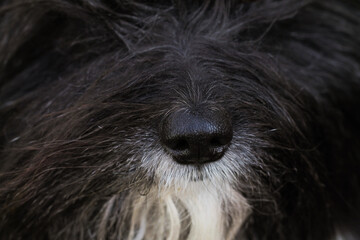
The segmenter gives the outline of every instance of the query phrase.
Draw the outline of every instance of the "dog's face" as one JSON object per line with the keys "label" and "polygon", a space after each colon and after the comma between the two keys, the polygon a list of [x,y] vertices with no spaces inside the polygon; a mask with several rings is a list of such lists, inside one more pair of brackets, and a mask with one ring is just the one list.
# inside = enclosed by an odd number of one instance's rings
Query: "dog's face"
{"label": "dog's face", "polygon": [[[4,147],[3,178],[8,186],[0,196],[4,215],[0,224],[16,230],[16,221],[22,220],[20,237],[27,235],[43,238],[90,239],[231,239],[242,236],[275,236],[279,238],[324,235],[325,229],[309,234],[311,227],[283,227],[285,221],[291,226],[328,220],[328,208],[319,208],[316,216],[300,215],[316,206],[330,204],[324,189],[324,155],[320,146],[325,141],[323,134],[332,123],[328,113],[322,109],[328,103],[323,95],[338,78],[337,73],[347,73],[359,66],[335,48],[345,36],[332,35],[335,21],[353,26],[338,13],[324,13],[320,3],[309,5],[296,1],[261,1],[234,3],[223,2],[155,4],[84,1],[80,3],[53,1],[53,5],[46,11],[46,4],[35,3],[29,12],[20,6],[9,11],[6,20],[20,25],[19,30],[24,32],[25,40],[21,42],[10,30],[7,37],[15,41],[1,59],[6,67],[2,110],[4,118],[2,122]],[[321,54],[331,50],[341,61]],[[25,24],[18,19],[22,13],[29,22]],[[17,233],[10,231],[9,238],[16,238]],[[316,36],[321,29],[325,37]],[[333,8],[346,6],[333,3]],[[27,35],[26,28],[35,34]]]}

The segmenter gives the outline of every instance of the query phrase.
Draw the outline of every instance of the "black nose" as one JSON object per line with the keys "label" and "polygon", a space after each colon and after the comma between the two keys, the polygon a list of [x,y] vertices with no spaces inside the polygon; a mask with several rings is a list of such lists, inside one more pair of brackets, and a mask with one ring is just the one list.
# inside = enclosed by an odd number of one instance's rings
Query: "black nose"
{"label": "black nose", "polygon": [[185,110],[172,113],[160,123],[160,135],[162,143],[167,152],[179,163],[186,164],[201,164],[218,160],[222,157],[230,144],[233,134],[231,120],[226,111],[217,109],[218,110],[205,110],[189,111]]}

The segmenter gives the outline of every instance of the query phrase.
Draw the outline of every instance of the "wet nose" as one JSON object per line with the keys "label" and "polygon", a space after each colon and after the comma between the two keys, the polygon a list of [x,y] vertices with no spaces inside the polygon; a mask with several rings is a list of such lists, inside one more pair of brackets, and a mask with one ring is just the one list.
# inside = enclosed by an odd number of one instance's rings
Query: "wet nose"
{"label": "wet nose", "polygon": [[160,125],[160,135],[162,144],[167,152],[171,155],[174,160],[182,164],[202,164],[219,160],[224,154],[230,145],[233,135],[231,119],[228,113],[224,110],[217,109],[219,110],[213,110],[189,111],[185,110],[172,113],[163,120]]}

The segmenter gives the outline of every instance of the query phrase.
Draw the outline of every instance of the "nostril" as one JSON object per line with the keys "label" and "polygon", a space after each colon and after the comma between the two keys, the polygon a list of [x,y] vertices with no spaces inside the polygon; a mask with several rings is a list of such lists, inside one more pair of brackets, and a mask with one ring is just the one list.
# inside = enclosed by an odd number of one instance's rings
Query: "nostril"
{"label": "nostril", "polygon": [[171,140],[167,141],[165,145],[172,150],[178,151],[182,151],[186,150],[190,148],[189,144],[186,139],[173,139],[175,140]]}
{"label": "nostril", "polygon": [[209,143],[210,145],[210,147],[221,147],[227,144],[227,142],[224,137],[214,136],[216,137],[212,137]]}
{"label": "nostril", "polygon": [[229,145],[229,142],[230,144],[232,138],[232,134],[226,133],[222,134],[224,135],[217,135],[211,138],[209,143],[211,147],[223,147]]}

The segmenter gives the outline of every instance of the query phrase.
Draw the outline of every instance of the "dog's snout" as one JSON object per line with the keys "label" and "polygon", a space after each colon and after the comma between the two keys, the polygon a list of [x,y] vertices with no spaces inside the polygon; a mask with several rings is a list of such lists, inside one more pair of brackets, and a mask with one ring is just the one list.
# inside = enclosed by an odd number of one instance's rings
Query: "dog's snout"
{"label": "dog's snout", "polygon": [[222,157],[229,146],[232,139],[233,133],[231,119],[226,111],[217,109],[216,111],[212,110],[184,111],[175,112],[171,114],[160,123],[160,134],[162,143],[167,152],[172,156],[175,161],[184,164],[201,164],[218,160]]}

